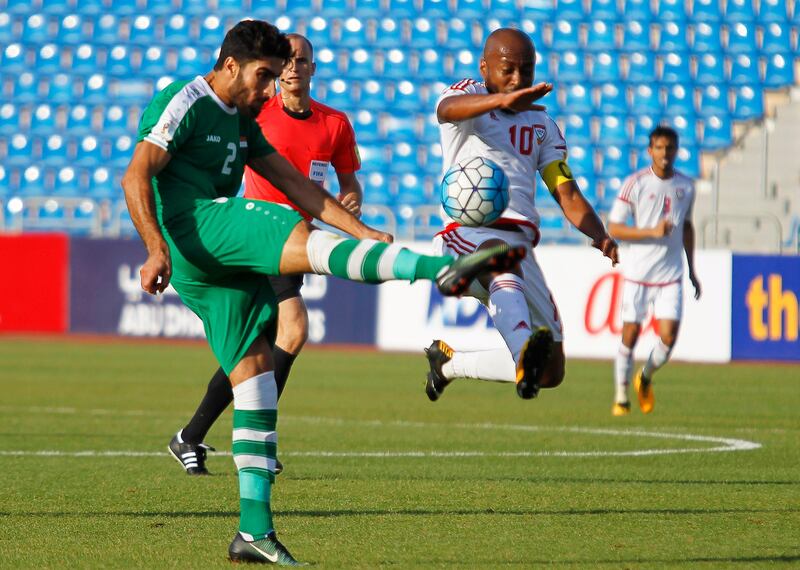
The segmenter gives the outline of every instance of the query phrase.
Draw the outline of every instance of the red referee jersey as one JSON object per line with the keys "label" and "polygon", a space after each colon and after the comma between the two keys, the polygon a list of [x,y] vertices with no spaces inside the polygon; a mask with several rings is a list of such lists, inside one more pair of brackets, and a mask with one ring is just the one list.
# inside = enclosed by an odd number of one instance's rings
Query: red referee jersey
{"label": "red referee jersey", "polygon": [[[300,115],[284,109],[282,98],[279,93],[265,103],[256,119],[269,143],[300,172],[324,186],[330,164],[337,173],[353,173],[361,167],[352,126],[344,113],[312,100],[309,113]],[[286,195],[248,167],[245,171],[245,197],[290,205],[301,213],[309,221],[311,217],[290,201]]]}

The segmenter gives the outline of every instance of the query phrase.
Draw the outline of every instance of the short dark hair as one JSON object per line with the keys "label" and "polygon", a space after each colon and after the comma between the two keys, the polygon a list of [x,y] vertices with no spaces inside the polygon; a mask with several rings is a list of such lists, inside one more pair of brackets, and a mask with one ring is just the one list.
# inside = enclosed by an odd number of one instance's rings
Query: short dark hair
{"label": "short dark hair", "polygon": [[650,133],[649,138],[649,146],[653,145],[655,139],[658,138],[664,137],[672,139],[676,146],[679,146],[679,136],[677,132],[672,128],[664,125],[659,125]]}
{"label": "short dark hair", "polygon": [[219,56],[214,66],[214,70],[221,70],[226,59],[232,56],[240,65],[253,60],[271,57],[278,57],[285,60],[291,57],[291,46],[285,35],[279,31],[277,27],[265,21],[259,20],[242,20],[228,31],[222,43]]}
{"label": "short dark hair", "polygon": [[307,37],[302,35],[298,33],[288,33],[286,35],[287,39],[299,39],[305,42],[309,48],[311,55],[311,59],[313,60],[314,47],[311,41]]}

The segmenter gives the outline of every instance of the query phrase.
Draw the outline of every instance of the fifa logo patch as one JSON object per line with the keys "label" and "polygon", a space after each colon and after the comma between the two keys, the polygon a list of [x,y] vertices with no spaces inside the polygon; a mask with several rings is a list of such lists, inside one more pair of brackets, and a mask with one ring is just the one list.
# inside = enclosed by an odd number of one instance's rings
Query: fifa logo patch
{"label": "fifa logo patch", "polygon": [[542,125],[534,125],[534,131],[536,136],[537,144],[541,145],[544,139],[546,134],[546,128]]}

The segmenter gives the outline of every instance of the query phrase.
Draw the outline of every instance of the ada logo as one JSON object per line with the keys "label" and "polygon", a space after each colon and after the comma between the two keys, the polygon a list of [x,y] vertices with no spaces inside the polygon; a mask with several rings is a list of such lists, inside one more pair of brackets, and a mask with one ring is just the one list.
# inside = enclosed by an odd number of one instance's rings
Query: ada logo
{"label": "ada logo", "polygon": [[471,297],[456,298],[443,296],[432,285],[427,314],[427,325],[432,326],[461,327],[470,328],[475,327],[489,329],[494,328],[487,313],[478,300]]}

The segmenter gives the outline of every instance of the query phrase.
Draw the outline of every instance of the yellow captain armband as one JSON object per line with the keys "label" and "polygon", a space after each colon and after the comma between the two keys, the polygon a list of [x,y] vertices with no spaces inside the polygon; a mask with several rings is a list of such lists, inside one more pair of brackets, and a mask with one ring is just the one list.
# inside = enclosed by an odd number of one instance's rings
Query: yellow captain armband
{"label": "yellow captain armband", "polygon": [[554,193],[557,187],[562,183],[574,180],[571,170],[565,160],[561,159],[550,163],[542,170],[542,178],[551,193]]}

